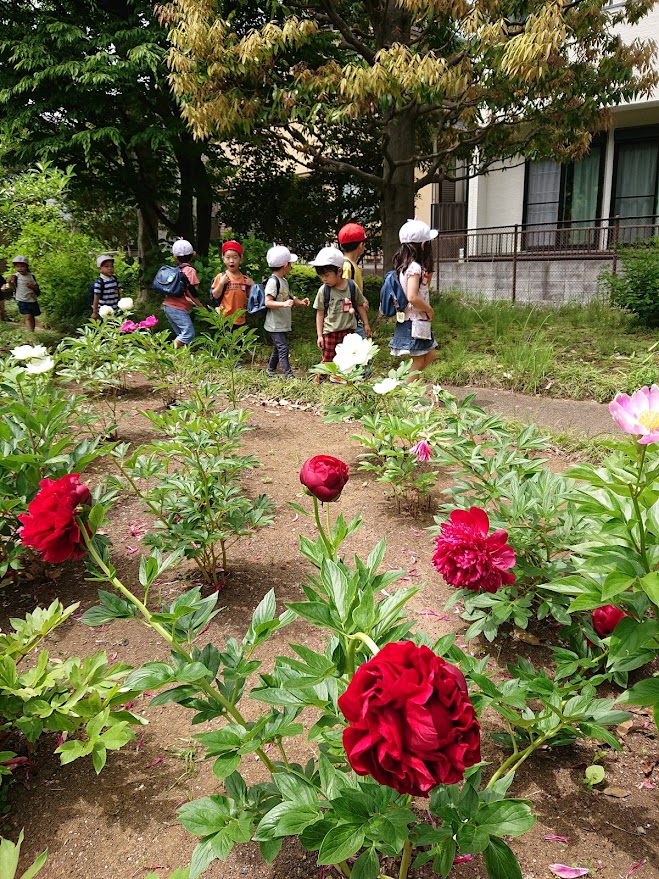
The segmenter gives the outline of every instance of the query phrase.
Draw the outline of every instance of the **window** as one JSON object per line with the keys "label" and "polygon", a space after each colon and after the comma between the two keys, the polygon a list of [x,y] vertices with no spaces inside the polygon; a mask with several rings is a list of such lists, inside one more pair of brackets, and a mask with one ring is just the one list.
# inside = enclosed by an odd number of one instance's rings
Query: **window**
{"label": "window", "polygon": [[620,239],[626,241],[650,237],[656,233],[656,225],[659,196],[659,125],[643,128],[618,129],[615,133],[614,181],[611,211],[612,217],[620,217]]}

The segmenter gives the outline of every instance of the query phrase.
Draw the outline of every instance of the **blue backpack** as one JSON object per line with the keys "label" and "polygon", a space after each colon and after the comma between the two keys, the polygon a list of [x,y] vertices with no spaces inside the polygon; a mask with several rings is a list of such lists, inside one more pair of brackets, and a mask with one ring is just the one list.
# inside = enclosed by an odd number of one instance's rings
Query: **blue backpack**
{"label": "blue backpack", "polygon": [[179,297],[183,296],[188,289],[189,283],[187,278],[179,266],[164,265],[159,269],[154,278],[152,284],[153,291],[160,293],[164,296]]}
{"label": "blue backpack", "polygon": [[392,269],[386,275],[383,282],[380,293],[380,313],[386,317],[394,317],[396,313],[404,310],[407,306],[408,302],[403,289],[398,278],[398,272]]}
{"label": "blue backpack", "polygon": [[[246,310],[248,314],[257,314],[266,311],[265,296],[265,286],[262,284],[256,284],[251,287],[248,298]],[[281,288],[280,278],[273,274],[271,277],[275,280],[277,288],[276,296],[278,296]]]}

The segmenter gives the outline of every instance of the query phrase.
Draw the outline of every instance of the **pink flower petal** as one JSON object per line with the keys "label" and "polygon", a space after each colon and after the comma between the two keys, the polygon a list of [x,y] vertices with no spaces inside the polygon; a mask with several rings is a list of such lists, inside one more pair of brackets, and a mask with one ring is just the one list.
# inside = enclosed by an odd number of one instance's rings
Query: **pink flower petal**
{"label": "pink flower petal", "polygon": [[549,869],[553,874],[563,879],[577,879],[590,874],[590,869],[583,867],[571,867],[560,864],[550,864]]}
{"label": "pink flower petal", "polygon": [[468,862],[472,860],[474,856],[470,854],[459,856],[453,859],[453,865]]}
{"label": "pink flower petal", "polygon": [[[631,876],[634,872],[642,867],[649,862],[647,860],[646,858],[635,864],[629,869],[625,875],[625,877]],[[655,387],[653,384],[653,388]]]}
{"label": "pink flower petal", "polygon": [[149,764],[148,764],[146,768],[151,768],[155,766],[164,761],[165,757],[161,756],[156,758]]}
{"label": "pink flower petal", "polygon": [[569,843],[569,839],[567,836],[550,834],[544,836],[543,839],[549,841],[557,841],[567,843]]}

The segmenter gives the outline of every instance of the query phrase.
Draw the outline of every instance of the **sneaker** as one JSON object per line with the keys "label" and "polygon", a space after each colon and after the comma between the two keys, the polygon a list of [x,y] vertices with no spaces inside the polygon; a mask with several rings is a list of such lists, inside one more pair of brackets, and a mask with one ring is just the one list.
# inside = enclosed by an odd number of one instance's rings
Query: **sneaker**
{"label": "sneaker", "polygon": [[287,380],[295,379],[295,374],[292,372],[289,373],[284,375],[284,378]]}
{"label": "sneaker", "polygon": [[347,384],[347,380],[341,377],[333,375],[330,375],[329,380],[330,382],[344,385]]}
{"label": "sneaker", "polygon": [[275,372],[268,370],[267,371],[267,376],[270,378],[275,378],[277,377]]}

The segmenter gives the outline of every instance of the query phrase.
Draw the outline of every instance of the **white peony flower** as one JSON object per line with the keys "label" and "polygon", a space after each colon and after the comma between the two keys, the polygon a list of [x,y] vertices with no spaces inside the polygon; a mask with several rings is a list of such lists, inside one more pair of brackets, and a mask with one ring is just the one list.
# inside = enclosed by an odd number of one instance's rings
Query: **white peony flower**
{"label": "white peony flower", "polygon": [[49,371],[54,368],[54,360],[50,357],[46,357],[42,359],[34,359],[29,362],[25,368],[25,372],[32,375],[41,374]]}
{"label": "white peony flower", "polygon": [[[114,315],[114,309],[110,306],[106,305],[102,305],[98,310],[99,316],[103,319]],[[120,300],[123,301],[130,301],[132,306],[132,300],[126,299],[128,300]]]}
{"label": "white peony flower", "polygon": [[392,391],[399,386],[400,382],[394,378],[388,377],[377,383],[373,384],[373,389],[376,393],[380,394],[384,394],[388,393]]}
{"label": "white peony flower", "polygon": [[335,356],[333,360],[341,372],[350,372],[354,367],[366,365],[372,358],[378,350],[377,346],[369,339],[364,339],[356,333],[349,333],[336,348]]}
{"label": "white peony flower", "polygon": [[128,297],[123,297],[118,302],[118,308],[123,311],[127,311],[132,309],[134,304],[132,298]]}
{"label": "white peony flower", "polygon": [[43,346],[32,346],[26,344],[11,350],[11,355],[18,360],[40,359],[47,356],[47,349]]}

